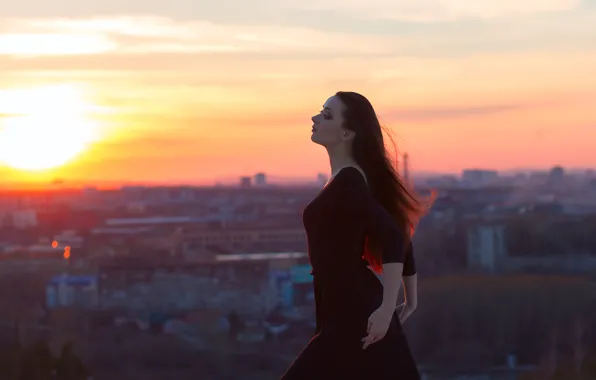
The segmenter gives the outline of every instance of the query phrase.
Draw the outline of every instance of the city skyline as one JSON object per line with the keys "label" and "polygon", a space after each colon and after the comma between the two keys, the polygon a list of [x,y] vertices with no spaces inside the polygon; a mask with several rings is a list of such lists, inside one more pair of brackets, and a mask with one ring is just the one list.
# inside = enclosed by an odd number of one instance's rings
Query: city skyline
{"label": "city skyline", "polygon": [[[0,21],[0,157],[0,171],[6,182],[48,183],[57,178],[87,182],[204,183],[265,171],[270,177],[315,178],[317,172],[328,173],[328,162],[324,149],[310,142],[311,116],[318,112],[325,99],[338,90],[355,90],[370,98],[382,121],[392,133],[399,152],[409,152],[412,172],[458,173],[470,166],[498,170],[529,168],[546,170],[558,164],[566,168],[596,168],[596,111],[589,100],[596,96],[593,68],[596,63],[596,1],[557,0],[546,2],[485,2],[434,0],[414,5],[401,1],[376,0],[366,6],[356,1],[340,2],[330,0],[302,2],[259,0],[248,5],[235,0],[220,4],[190,4],[183,0],[168,3],[132,1],[125,4],[111,0],[98,5],[87,1],[61,6],[24,1],[5,5]],[[52,167],[42,171],[10,170],[5,163],[13,167]]]}
{"label": "city skyline", "polygon": [[[219,177],[202,181],[165,181],[161,180],[145,181],[132,179],[127,181],[115,180],[89,180],[73,178],[54,178],[46,182],[32,181],[5,181],[0,184],[0,190],[42,190],[46,189],[62,190],[86,188],[117,189],[130,186],[153,187],[194,187],[241,186],[243,178],[249,178],[254,185],[256,174],[265,174],[267,185],[280,186],[304,186],[319,185],[321,181],[321,175],[327,178],[332,174],[328,172],[315,172],[308,176],[295,176],[271,175],[261,171],[253,173],[241,173],[226,177]],[[543,168],[515,168],[500,170],[494,170],[490,168],[477,168],[473,167],[465,168],[459,172],[422,172],[410,169],[410,176],[415,184],[419,181],[425,182],[432,179],[444,179],[455,178],[462,179],[464,171],[496,171],[499,177],[504,180],[520,175],[547,174],[559,164]],[[596,169],[590,168],[576,168],[562,167],[565,173],[571,175],[590,175],[596,173]],[[6,177],[4,172],[0,170],[0,176]],[[400,167],[400,174],[404,169]]]}

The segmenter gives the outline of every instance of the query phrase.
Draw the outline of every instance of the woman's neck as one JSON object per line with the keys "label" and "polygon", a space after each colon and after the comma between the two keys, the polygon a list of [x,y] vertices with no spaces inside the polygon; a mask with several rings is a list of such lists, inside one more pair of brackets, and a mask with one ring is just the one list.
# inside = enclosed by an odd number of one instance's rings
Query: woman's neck
{"label": "woman's neck", "polygon": [[328,148],[327,151],[328,151],[331,169],[331,179],[342,169],[346,167],[354,166],[358,166],[354,159],[352,157],[346,146],[340,145],[332,149]]}

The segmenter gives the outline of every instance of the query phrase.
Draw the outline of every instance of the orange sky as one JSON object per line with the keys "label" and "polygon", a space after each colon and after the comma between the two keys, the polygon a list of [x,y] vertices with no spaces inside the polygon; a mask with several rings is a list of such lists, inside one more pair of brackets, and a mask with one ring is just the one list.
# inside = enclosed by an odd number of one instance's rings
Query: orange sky
{"label": "orange sky", "polygon": [[[409,151],[414,171],[458,171],[469,166],[499,169],[545,167],[558,164],[570,167],[596,167],[596,71],[596,8],[591,1],[558,0],[539,2],[506,1],[492,6],[471,1],[435,0],[418,10],[402,1],[375,0],[365,9],[356,1],[341,2],[330,0],[300,2],[257,0],[254,7],[226,11],[218,5],[199,5],[191,11],[183,0],[175,0],[166,7],[155,2],[132,1],[125,6],[110,0],[99,9],[84,1],[74,8],[28,7],[24,0],[0,18],[0,144],[1,175],[8,181],[45,182],[53,178],[88,181],[205,182],[263,171],[273,176],[314,178],[316,173],[329,171],[324,149],[310,143],[311,117],[335,90],[359,91],[371,99],[385,125],[391,129],[400,152]],[[38,172],[9,169],[6,164],[33,155],[39,158],[31,166],[74,156],[63,166]],[[9,140],[7,132],[16,117],[27,116],[27,139]],[[15,141],[24,142],[15,150]]]}

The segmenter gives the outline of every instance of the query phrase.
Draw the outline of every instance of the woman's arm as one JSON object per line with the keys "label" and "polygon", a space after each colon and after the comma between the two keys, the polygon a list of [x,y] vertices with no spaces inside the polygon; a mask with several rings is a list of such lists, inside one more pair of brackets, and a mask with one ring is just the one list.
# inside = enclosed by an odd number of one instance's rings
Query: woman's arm
{"label": "woman's arm", "polygon": [[404,296],[405,301],[404,304],[399,306],[401,309],[399,312],[400,322],[403,324],[407,318],[411,315],[416,308],[418,301],[417,278],[417,274],[413,251],[413,246],[411,241],[405,255],[405,261],[403,274]]}
{"label": "woman's arm", "polygon": [[414,312],[417,306],[417,300],[418,296],[417,287],[417,274],[407,276],[403,275],[404,295],[405,301],[403,305],[401,305],[401,310],[399,315],[400,323],[403,324],[408,317]]}
{"label": "woman's arm", "polygon": [[393,313],[395,310],[395,306],[397,303],[402,281],[403,263],[394,262],[383,263],[383,299],[381,307]]}
{"label": "woman's arm", "polygon": [[382,308],[395,312],[402,283],[402,276],[410,276],[416,273],[412,244],[407,241],[402,230],[398,227],[393,218],[376,200],[371,193],[361,172],[355,168],[343,169],[337,176],[336,180],[342,177],[345,181],[343,195],[346,206],[351,206],[358,219],[364,221],[367,235],[375,247],[380,250],[383,275],[383,295]]}
{"label": "woman's arm", "polygon": [[385,336],[395,312],[402,281],[404,275],[411,275],[415,271],[408,236],[398,227],[393,218],[382,205],[378,203],[369,190],[362,174],[355,169],[345,169],[336,175],[336,180],[343,177],[346,182],[342,193],[346,207],[350,207],[356,218],[364,223],[364,227],[367,237],[374,247],[379,250],[383,274],[383,289],[382,302],[378,309],[371,314],[368,321],[368,334],[363,339],[363,348],[365,349]]}

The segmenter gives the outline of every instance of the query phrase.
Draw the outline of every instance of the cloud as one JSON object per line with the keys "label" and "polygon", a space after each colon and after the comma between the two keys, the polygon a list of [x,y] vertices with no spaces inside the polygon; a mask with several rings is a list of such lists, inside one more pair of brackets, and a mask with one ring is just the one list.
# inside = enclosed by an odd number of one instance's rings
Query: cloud
{"label": "cloud", "polygon": [[182,53],[188,54],[209,53],[259,53],[274,52],[278,54],[289,53],[331,53],[338,54],[356,52],[361,55],[374,54],[382,54],[396,43],[389,38],[365,36],[342,33],[323,32],[304,28],[273,26],[256,26],[246,27],[230,25],[220,25],[205,21],[178,22],[167,18],[148,16],[133,17],[92,18],[75,20],[69,19],[8,20],[4,22],[1,28],[3,34],[0,39],[0,54],[19,56],[54,56],[74,54],[83,55],[107,53],[118,54]]}
{"label": "cloud", "polygon": [[72,34],[30,34],[16,33],[12,34],[0,35],[0,55],[29,56],[62,55],[98,54],[107,52],[114,49],[115,45],[105,37],[100,35]]}
{"label": "cloud", "polygon": [[310,17],[330,21],[332,12],[356,15],[358,19],[391,19],[421,21],[427,22],[465,18],[485,18],[498,17],[516,13],[554,12],[578,8],[583,3],[579,0],[501,0],[497,1],[479,0],[365,0],[253,0],[249,2],[242,0],[225,0],[218,2],[201,2],[185,0],[129,0],[125,2],[118,0],[105,0],[99,3],[86,0],[62,2],[63,6],[55,2],[31,0],[21,0],[2,7],[6,16],[43,17],[54,17],[67,15],[69,17],[84,17],[94,14],[137,14],[141,12],[162,15],[180,20],[202,18],[218,22],[227,22],[249,24],[301,22],[300,18],[306,15],[299,11],[308,10],[325,13],[311,14]]}
{"label": "cloud", "polygon": [[447,105],[438,105],[431,107],[405,106],[401,107],[390,107],[379,113],[381,119],[388,118],[390,119],[412,121],[427,121],[461,119],[477,117],[490,116],[512,112],[529,110],[533,111],[559,109],[562,107],[567,107],[579,104],[587,104],[594,96],[593,91],[576,91],[571,93],[545,94],[530,101],[521,98],[513,99],[508,102],[481,103],[477,103],[472,100],[467,101],[463,104]]}
{"label": "cloud", "polygon": [[529,108],[527,105],[517,104],[497,104],[493,105],[466,106],[452,107],[408,108],[397,110],[391,110],[380,114],[380,118],[387,118],[399,120],[416,121],[423,121],[457,119],[468,117],[482,116],[498,114],[525,108]]}
{"label": "cloud", "polygon": [[432,22],[470,18],[492,18],[505,16],[513,14],[524,14],[544,12],[557,12],[575,9],[581,4],[581,0],[527,0],[523,1],[515,0],[486,1],[472,0],[420,0],[416,1],[402,0],[371,0],[367,1],[355,0],[304,0],[300,1],[286,0],[280,0],[284,7],[320,11],[330,11],[341,10],[359,14],[363,17],[386,19],[393,19],[423,22]]}
{"label": "cloud", "polygon": [[[351,21],[340,28],[308,19],[310,27],[285,25],[250,25],[219,23],[203,20],[180,20],[148,15],[109,16],[77,18],[0,19],[0,57],[67,57],[76,66],[77,60],[85,62],[84,56],[92,57],[92,61],[84,63],[90,66],[130,66],[141,60],[143,67],[159,66],[163,62],[188,60],[183,56],[192,56],[193,62],[218,56],[233,60],[256,59],[271,61],[293,61],[365,58],[376,59],[391,57],[460,57],[495,52],[502,53],[556,50],[560,52],[594,50],[596,12],[580,12],[563,16],[559,14],[530,14],[523,16],[487,19],[482,21],[446,21],[431,23],[417,23],[385,20],[381,29],[372,26],[379,24],[369,20]],[[19,61],[5,63],[9,68],[30,66],[31,62]],[[107,59],[97,60],[96,55],[103,55]],[[47,62],[49,68],[54,66],[51,60]]]}

